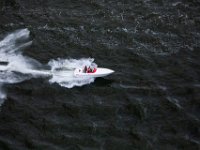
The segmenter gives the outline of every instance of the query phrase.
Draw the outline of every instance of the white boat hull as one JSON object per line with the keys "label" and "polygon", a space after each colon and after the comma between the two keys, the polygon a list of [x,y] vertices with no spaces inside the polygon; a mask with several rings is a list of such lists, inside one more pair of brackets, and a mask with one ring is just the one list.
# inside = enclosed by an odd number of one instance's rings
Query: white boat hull
{"label": "white boat hull", "polygon": [[100,77],[104,77],[113,73],[114,73],[114,71],[110,69],[104,68],[97,68],[96,72],[92,73],[85,73],[81,70],[83,69],[77,68],[79,69],[75,69],[74,74],[75,77],[82,77],[80,78],[85,77],[90,78],[91,77],[95,77],[93,78]]}

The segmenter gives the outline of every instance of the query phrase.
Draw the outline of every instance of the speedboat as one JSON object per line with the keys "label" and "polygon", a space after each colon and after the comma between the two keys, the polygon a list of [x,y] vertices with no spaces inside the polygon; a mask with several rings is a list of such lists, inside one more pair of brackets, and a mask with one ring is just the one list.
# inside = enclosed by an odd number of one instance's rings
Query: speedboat
{"label": "speedboat", "polygon": [[75,69],[74,74],[75,77],[104,77],[113,73],[114,73],[114,70],[109,69],[105,68],[95,68],[95,71],[91,72],[85,72],[84,69],[80,68],[76,68],[78,69]]}

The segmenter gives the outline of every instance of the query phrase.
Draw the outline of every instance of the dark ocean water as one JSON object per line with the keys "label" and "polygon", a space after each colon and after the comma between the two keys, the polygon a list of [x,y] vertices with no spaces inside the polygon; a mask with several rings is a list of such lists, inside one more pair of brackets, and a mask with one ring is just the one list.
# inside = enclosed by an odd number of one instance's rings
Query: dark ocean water
{"label": "dark ocean water", "polygon": [[19,29],[27,28],[30,32],[31,45],[26,48],[20,49],[24,55],[34,59],[45,65],[52,59],[62,58],[67,59],[95,58],[95,62],[100,66],[115,70],[114,74],[105,78],[98,78],[92,83],[79,87],[65,88],[56,83],[50,84],[46,78],[36,78],[13,84],[4,84],[2,88],[7,95],[0,108],[0,150],[26,150],[30,149],[65,150],[164,150],[200,150],[200,20],[200,2],[196,0],[171,0],[167,1],[159,0],[80,0],[76,1],[68,0],[0,0],[0,41],[10,34]]}

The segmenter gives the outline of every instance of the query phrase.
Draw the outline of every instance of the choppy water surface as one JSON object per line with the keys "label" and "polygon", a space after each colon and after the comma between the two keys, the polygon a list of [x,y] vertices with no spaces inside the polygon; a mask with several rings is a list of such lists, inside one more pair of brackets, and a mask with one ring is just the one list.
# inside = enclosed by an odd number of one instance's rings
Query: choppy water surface
{"label": "choppy water surface", "polygon": [[199,60],[200,50],[200,1],[181,0],[177,1],[147,0],[134,0],[112,1],[99,0],[87,1],[83,0],[77,1],[53,0],[44,1],[40,0],[1,0],[0,5],[0,60],[11,62],[11,68],[54,69],[63,65],[70,67],[93,62],[91,58],[95,58],[94,62],[99,66],[113,69],[116,73],[105,78],[83,81],[75,81],[69,77],[67,81],[57,77],[49,78],[31,75],[25,76],[19,73],[6,72],[0,73],[0,149],[15,149],[19,150],[28,149],[84,149],[117,149],[121,150],[148,149],[184,149],[195,150],[200,148],[200,136],[199,132],[200,122],[200,64]]}

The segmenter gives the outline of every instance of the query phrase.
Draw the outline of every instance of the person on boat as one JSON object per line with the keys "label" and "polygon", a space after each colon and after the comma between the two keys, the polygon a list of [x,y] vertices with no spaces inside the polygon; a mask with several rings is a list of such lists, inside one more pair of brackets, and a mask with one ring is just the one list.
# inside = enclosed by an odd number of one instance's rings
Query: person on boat
{"label": "person on boat", "polygon": [[91,70],[90,65],[87,69],[86,73],[90,73]]}
{"label": "person on boat", "polygon": [[89,73],[93,73],[93,69],[91,68],[90,67]]}
{"label": "person on boat", "polygon": [[86,73],[95,73],[97,69],[92,67],[92,69],[89,65],[89,67],[85,66],[83,72]]}
{"label": "person on boat", "polygon": [[92,72],[95,73],[97,69],[95,67]]}

